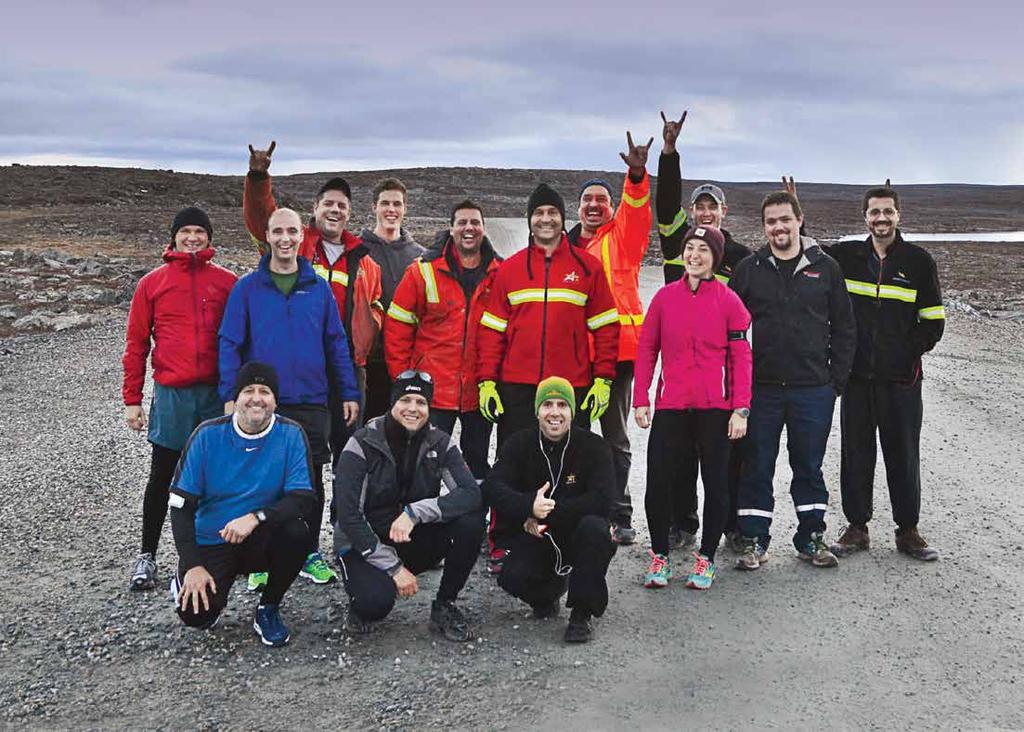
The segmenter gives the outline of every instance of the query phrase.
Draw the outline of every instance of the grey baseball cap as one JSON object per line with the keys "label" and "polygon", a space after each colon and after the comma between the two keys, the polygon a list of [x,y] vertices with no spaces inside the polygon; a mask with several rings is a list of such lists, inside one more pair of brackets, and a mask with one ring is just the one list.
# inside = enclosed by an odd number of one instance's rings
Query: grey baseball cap
{"label": "grey baseball cap", "polygon": [[726,202],[725,195],[721,188],[711,183],[704,183],[693,189],[690,200],[691,207],[701,195],[708,195],[717,201],[719,205],[725,205]]}

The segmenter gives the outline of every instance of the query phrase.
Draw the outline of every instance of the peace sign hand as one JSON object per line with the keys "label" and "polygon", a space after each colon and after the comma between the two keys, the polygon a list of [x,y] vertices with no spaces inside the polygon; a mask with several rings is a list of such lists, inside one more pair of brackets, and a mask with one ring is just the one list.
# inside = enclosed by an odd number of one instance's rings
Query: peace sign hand
{"label": "peace sign hand", "polygon": [[684,110],[678,122],[668,120],[662,110],[661,117],[663,121],[663,141],[664,139],[663,153],[670,154],[675,152],[676,148],[676,141],[680,133],[687,116],[688,112]]}
{"label": "peace sign hand", "polygon": [[264,150],[254,149],[253,145],[249,143],[248,148],[250,153],[249,164],[249,168],[250,172],[267,173],[271,163],[271,157],[276,146],[276,141],[272,141],[268,149]]}
{"label": "peace sign hand", "polygon": [[648,151],[655,138],[651,137],[646,145],[636,145],[633,140],[629,131],[627,132],[628,153],[619,153],[623,161],[627,164],[631,178],[637,181],[642,179],[645,171],[648,157]]}

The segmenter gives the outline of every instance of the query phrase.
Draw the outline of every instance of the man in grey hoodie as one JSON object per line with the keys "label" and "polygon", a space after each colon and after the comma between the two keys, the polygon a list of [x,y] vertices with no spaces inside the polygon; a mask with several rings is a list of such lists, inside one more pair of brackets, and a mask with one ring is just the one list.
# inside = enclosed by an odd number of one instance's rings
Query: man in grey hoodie
{"label": "man in grey hoodie", "polygon": [[[394,293],[408,266],[426,251],[402,228],[407,204],[407,187],[399,180],[390,176],[378,182],[374,189],[372,207],[376,220],[374,229],[364,228],[360,236],[371,257],[381,268],[382,280],[381,306],[387,311]],[[381,334],[375,347],[368,358],[366,368],[366,395],[365,418],[368,420],[389,411],[390,382],[385,361]]]}

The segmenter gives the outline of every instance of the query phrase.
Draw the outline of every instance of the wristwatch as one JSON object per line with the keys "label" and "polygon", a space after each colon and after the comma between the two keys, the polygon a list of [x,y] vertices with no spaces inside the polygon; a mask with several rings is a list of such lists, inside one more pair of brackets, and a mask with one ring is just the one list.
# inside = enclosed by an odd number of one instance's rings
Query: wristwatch
{"label": "wristwatch", "polygon": [[255,516],[260,524],[264,523],[267,519],[265,512],[262,510],[258,510],[253,512]]}
{"label": "wristwatch", "polygon": [[738,408],[733,411],[738,415],[744,418],[748,418],[750,413],[750,408]]}

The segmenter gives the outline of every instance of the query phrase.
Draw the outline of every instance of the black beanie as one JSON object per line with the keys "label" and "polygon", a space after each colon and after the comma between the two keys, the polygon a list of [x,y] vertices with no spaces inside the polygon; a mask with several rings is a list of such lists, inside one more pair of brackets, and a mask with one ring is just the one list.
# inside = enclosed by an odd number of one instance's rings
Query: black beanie
{"label": "black beanie", "polygon": [[319,190],[317,196],[318,201],[326,191],[333,190],[337,190],[343,192],[351,203],[351,189],[347,181],[341,177],[335,177],[326,182]]}
{"label": "black beanie", "polygon": [[433,380],[428,373],[417,371],[404,371],[396,378],[392,385],[390,395],[390,402],[392,406],[405,394],[418,394],[424,397],[429,405],[432,401],[434,390]]}
{"label": "black beanie", "polygon": [[173,221],[171,228],[171,241],[173,246],[175,237],[178,231],[185,226],[200,226],[205,229],[208,235],[208,239],[212,242],[213,236],[213,229],[212,224],[206,212],[197,207],[191,206],[185,208],[178,212]]}
{"label": "black beanie", "polygon": [[234,396],[236,400],[243,389],[251,384],[262,384],[268,386],[272,392],[276,402],[278,398],[279,381],[276,371],[271,365],[257,361],[250,361],[241,367],[236,377],[234,388]]}
{"label": "black beanie", "polygon": [[541,183],[534,190],[529,197],[527,207],[527,220],[530,220],[535,209],[543,205],[553,205],[558,209],[561,215],[563,227],[564,228],[566,215],[564,201],[560,194],[549,185],[545,183]]}

